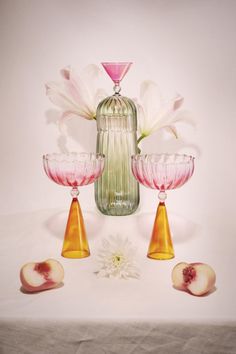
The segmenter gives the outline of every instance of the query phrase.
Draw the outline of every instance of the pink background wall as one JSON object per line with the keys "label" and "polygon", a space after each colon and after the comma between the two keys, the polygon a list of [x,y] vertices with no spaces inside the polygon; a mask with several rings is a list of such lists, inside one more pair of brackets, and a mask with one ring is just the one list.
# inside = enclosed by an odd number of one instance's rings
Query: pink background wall
{"label": "pink background wall", "polygon": [[[59,0],[25,1],[1,0],[0,5],[0,68],[1,125],[0,134],[1,174],[0,193],[1,197],[0,214],[25,212],[48,208],[68,207],[70,199],[68,190],[49,181],[42,168],[42,155],[47,152],[60,151],[60,135],[56,122],[56,116],[51,110],[55,108],[45,95],[44,83],[50,80],[59,80],[59,69],[69,64],[81,69],[90,63],[98,64],[102,61],[134,61],[133,65],[122,84],[124,94],[130,97],[138,97],[140,81],[147,79],[155,80],[165,92],[180,92],[185,98],[184,107],[193,112],[197,126],[196,130],[183,127],[181,140],[163,138],[159,133],[144,142],[142,151],[180,151],[197,155],[195,176],[181,189],[169,193],[168,199],[169,209],[199,222],[211,223],[225,232],[234,224],[235,177],[236,87],[236,36],[236,1],[205,0],[125,1]],[[75,119],[68,124],[67,149],[95,151],[96,127],[94,123]],[[152,191],[142,188],[142,198],[141,209],[153,212],[157,202]],[[80,198],[83,208],[94,208],[93,185],[82,189]],[[108,92],[112,92],[112,83],[104,73],[103,84]]]}

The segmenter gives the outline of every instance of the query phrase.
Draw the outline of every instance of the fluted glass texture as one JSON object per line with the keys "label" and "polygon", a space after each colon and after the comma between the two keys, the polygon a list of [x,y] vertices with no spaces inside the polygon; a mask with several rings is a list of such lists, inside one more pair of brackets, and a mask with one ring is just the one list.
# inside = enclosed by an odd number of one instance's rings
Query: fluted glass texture
{"label": "fluted glass texture", "polygon": [[145,155],[140,155],[132,156],[132,170],[135,177],[139,182],[145,186],[153,189],[157,189],[163,191],[178,188],[187,182],[192,175],[194,171],[194,157],[182,154],[149,154]]}
{"label": "fluted glass texture", "polygon": [[57,153],[47,154],[43,156],[44,169],[48,177],[59,185],[75,187],[87,185],[92,183],[99,178],[102,173],[104,166],[104,156],[100,154],[90,153],[80,153],[73,152],[69,153]]}
{"label": "fluted glass texture", "polygon": [[101,153],[105,155],[105,168],[102,176],[95,184],[95,198],[98,209],[103,213],[107,215],[127,215],[131,214],[137,209],[139,202],[139,186],[132,174],[131,167],[131,155],[137,154],[137,117],[136,108],[132,100],[117,94],[103,100],[98,106],[96,115],[97,123],[97,153]]}

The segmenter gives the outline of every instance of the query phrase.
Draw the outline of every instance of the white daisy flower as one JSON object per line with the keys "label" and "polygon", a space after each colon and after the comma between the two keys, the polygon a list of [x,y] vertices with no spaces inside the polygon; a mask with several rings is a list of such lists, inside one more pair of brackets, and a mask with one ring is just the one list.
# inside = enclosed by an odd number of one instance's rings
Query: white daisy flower
{"label": "white daisy flower", "polygon": [[131,242],[126,238],[121,237],[117,235],[118,236],[110,236],[109,239],[103,239],[102,244],[102,248],[99,250],[97,258],[98,264],[98,269],[95,273],[100,277],[106,277],[108,278],[113,277],[126,279],[131,278],[136,278],[136,279],[140,277],[140,272],[137,266],[135,258],[136,253],[136,249],[133,247]]}

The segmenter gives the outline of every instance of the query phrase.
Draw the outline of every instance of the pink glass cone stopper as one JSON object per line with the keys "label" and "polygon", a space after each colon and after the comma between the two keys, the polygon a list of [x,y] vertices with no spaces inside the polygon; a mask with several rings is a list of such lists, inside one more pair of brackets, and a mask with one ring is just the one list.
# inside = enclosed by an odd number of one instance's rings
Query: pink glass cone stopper
{"label": "pink glass cone stopper", "polygon": [[102,64],[107,73],[116,85],[117,84],[124,78],[124,77],[128,71],[132,63],[133,62],[102,62]]}

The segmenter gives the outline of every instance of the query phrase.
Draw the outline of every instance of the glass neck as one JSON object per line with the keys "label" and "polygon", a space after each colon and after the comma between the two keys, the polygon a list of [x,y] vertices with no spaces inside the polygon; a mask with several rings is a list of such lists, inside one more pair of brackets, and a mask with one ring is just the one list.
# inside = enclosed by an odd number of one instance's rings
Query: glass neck
{"label": "glass neck", "polygon": [[115,82],[115,86],[113,87],[114,93],[114,95],[120,95],[121,87],[120,86],[120,82]]}
{"label": "glass neck", "polygon": [[70,193],[72,197],[73,198],[77,198],[78,194],[79,196],[79,191],[77,187],[78,186],[73,186]]}
{"label": "glass neck", "polygon": [[164,190],[160,190],[159,194],[158,195],[158,196],[160,203],[165,203],[165,201],[167,197],[167,195],[165,191]]}

